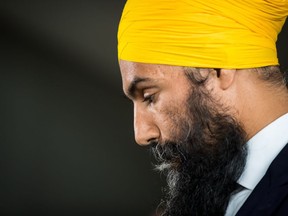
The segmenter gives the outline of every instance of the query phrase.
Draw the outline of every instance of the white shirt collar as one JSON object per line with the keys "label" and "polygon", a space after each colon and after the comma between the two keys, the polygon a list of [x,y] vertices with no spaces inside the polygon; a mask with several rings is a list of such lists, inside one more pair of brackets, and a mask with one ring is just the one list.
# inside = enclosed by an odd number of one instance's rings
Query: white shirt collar
{"label": "white shirt collar", "polygon": [[247,147],[248,153],[246,161],[245,169],[238,181],[239,184],[248,189],[253,190],[255,187],[265,174],[268,168],[274,159],[282,149],[288,142],[288,113],[280,117],[264,128],[260,131],[247,142]]}

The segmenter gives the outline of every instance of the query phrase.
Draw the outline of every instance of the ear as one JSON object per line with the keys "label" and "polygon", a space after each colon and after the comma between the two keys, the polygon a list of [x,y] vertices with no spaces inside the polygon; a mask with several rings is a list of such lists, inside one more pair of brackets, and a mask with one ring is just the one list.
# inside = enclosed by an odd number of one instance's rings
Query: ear
{"label": "ear", "polygon": [[233,83],[235,79],[236,71],[238,70],[234,69],[219,69],[218,73],[217,74],[217,80],[219,88],[223,90],[227,90]]}

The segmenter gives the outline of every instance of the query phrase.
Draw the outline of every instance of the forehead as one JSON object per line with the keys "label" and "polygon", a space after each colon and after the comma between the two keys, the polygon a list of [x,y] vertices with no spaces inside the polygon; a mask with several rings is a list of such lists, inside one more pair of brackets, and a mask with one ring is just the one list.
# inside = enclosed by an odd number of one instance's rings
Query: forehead
{"label": "forehead", "polygon": [[179,66],[175,66],[165,65],[154,64],[140,63],[122,60],[119,61],[119,62],[123,86],[129,85],[136,78],[146,78],[157,81],[158,80],[170,80],[179,76],[183,76],[183,68]]}

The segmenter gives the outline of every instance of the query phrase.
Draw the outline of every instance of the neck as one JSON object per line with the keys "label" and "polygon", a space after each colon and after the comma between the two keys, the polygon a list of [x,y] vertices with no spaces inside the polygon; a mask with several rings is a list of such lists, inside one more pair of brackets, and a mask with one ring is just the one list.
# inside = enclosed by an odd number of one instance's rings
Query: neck
{"label": "neck", "polygon": [[246,98],[244,104],[242,104],[242,110],[240,113],[240,118],[249,139],[252,137],[262,129],[281,116],[288,113],[288,91],[286,87],[280,87],[277,89],[274,87],[268,87],[268,89],[266,84],[266,87],[260,86],[255,87],[249,94],[245,95]]}

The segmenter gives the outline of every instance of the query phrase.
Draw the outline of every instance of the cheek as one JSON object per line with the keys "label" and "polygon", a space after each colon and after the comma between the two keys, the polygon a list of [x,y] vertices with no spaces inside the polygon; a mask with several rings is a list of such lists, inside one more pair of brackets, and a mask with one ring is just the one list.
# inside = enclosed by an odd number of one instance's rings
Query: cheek
{"label": "cheek", "polygon": [[166,101],[163,100],[163,101],[155,106],[154,118],[157,125],[161,133],[162,140],[166,141],[169,140],[171,141],[176,139],[178,140],[181,136],[185,118],[185,107],[186,103],[178,103],[180,102],[170,100]]}

